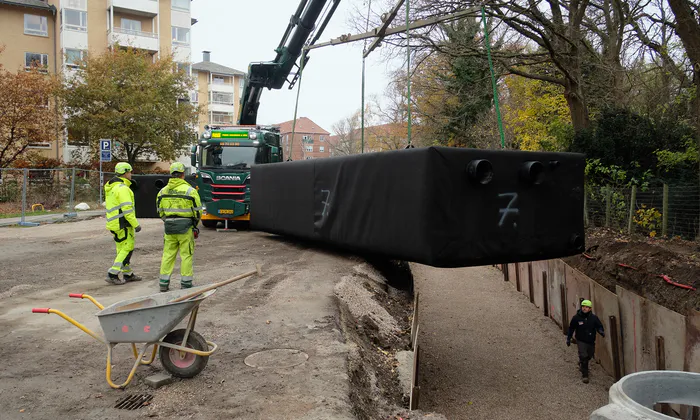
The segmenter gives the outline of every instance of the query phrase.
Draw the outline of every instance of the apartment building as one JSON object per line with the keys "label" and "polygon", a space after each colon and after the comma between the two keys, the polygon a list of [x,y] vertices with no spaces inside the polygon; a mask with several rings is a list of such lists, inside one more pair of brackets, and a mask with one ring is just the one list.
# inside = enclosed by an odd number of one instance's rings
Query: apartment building
{"label": "apartment building", "polygon": [[196,82],[195,93],[191,99],[195,103],[199,105],[200,111],[198,134],[202,132],[205,124],[237,124],[241,96],[246,74],[240,71],[211,61],[211,51],[203,51],[203,61],[192,65],[192,74]]}
{"label": "apartment building", "polygon": [[[191,60],[190,33],[195,20],[191,18],[190,7],[191,0],[0,0],[0,45],[5,45],[5,51],[0,56],[0,64],[10,71],[16,71],[35,63],[45,66],[48,73],[70,73],[85,54],[98,54],[115,45],[128,46],[147,51],[154,57],[172,52],[176,61],[188,71]],[[49,139],[44,143],[31,146],[43,151],[48,157],[70,159],[71,148],[67,144],[67,139]]]}
{"label": "apartment building", "polygon": [[291,158],[293,160],[313,159],[330,157],[330,146],[328,142],[330,133],[316,124],[310,119],[306,117],[302,117],[296,120],[296,127],[294,127],[294,135],[292,140],[293,120],[278,124],[280,127],[280,133],[285,159]]}

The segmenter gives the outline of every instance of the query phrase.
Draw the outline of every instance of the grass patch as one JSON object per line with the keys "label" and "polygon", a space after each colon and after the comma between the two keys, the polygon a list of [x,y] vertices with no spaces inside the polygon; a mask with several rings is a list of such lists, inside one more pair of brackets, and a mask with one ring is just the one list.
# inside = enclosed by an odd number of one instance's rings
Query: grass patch
{"label": "grass patch", "polygon": [[[44,215],[49,214],[54,214],[57,212],[55,211],[48,211],[44,210],[46,211],[40,211],[30,212],[32,211],[25,212],[25,217],[32,216]],[[0,213],[0,219],[6,218],[21,217],[22,213],[20,212],[16,212],[18,213]]]}

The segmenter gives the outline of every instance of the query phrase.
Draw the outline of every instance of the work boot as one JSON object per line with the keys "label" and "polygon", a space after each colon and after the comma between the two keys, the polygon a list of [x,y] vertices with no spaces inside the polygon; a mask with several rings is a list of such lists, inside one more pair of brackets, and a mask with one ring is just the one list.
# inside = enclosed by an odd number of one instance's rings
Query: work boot
{"label": "work boot", "polygon": [[122,285],[126,283],[126,280],[122,279],[117,275],[109,273],[108,272],[107,278],[104,280],[108,283],[115,285]]}
{"label": "work boot", "polygon": [[124,275],[124,279],[126,283],[127,282],[141,281],[142,279],[141,277],[135,274],[131,274],[129,275]]}
{"label": "work boot", "polygon": [[589,384],[589,378],[586,374],[586,376],[582,376],[582,382],[587,384],[588,382]]}
{"label": "work boot", "polygon": [[169,285],[160,284],[159,286],[160,288],[160,292],[168,292],[169,290]]}

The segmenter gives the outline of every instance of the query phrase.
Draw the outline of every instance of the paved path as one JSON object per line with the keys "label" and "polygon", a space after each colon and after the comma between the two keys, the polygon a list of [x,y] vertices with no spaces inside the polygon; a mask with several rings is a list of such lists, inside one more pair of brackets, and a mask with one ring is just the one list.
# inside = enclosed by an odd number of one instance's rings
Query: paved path
{"label": "paved path", "polygon": [[[40,224],[49,223],[54,223],[60,221],[80,220],[100,216],[105,214],[105,210],[88,210],[86,211],[77,211],[77,218],[69,218],[64,216],[64,213],[48,214],[33,216],[28,215],[29,213],[25,214],[25,222],[42,223]],[[21,217],[13,217],[11,218],[0,218],[0,227],[4,227],[17,225],[21,222]]]}
{"label": "paved path", "polygon": [[444,269],[412,264],[417,290],[420,294],[419,309],[421,360],[419,383],[421,388],[420,409],[442,413],[449,419],[515,419],[524,420],[567,419],[587,419],[591,412],[607,403],[608,389],[614,381],[596,364],[592,362],[591,383],[583,385],[577,367],[576,346],[566,347],[565,338],[558,326],[546,317],[509,283],[504,282],[501,272],[491,267]]}

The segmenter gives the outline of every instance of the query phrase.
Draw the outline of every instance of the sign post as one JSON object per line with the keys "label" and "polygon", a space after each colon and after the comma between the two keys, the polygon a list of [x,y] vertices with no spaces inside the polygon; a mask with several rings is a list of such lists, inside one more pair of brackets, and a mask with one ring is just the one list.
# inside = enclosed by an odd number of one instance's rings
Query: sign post
{"label": "sign post", "polygon": [[100,139],[100,157],[99,180],[99,186],[100,194],[99,205],[102,205],[103,200],[102,195],[103,189],[102,185],[103,183],[103,179],[102,162],[111,162],[111,139]]}

